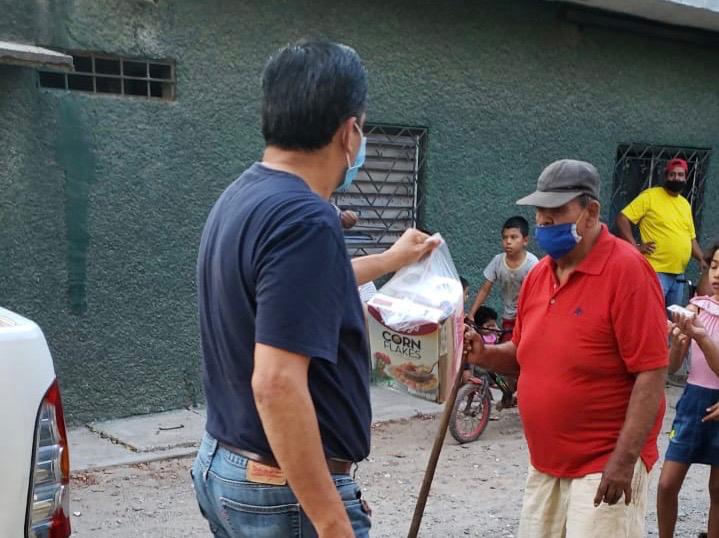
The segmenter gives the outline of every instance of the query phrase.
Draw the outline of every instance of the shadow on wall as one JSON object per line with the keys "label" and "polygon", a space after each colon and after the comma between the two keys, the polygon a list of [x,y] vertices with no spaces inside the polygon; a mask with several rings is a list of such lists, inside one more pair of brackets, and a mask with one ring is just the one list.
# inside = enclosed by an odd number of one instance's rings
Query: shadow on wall
{"label": "shadow on wall", "polygon": [[56,146],[57,161],[64,171],[64,213],[67,238],[67,249],[66,256],[68,272],[68,280],[67,295],[71,312],[75,314],[83,314],[86,310],[87,251],[89,242],[88,221],[88,210],[90,190],[95,181],[95,159],[90,139],[84,126],[79,108],[73,100],[63,99],[60,103],[59,137]]}

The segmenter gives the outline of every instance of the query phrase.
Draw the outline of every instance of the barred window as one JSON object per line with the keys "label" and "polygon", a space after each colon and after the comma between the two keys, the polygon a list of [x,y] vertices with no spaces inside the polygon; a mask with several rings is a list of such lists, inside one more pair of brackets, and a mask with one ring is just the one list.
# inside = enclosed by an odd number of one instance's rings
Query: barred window
{"label": "barred window", "polygon": [[407,228],[419,226],[423,199],[421,187],[425,168],[427,141],[427,128],[365,123],[364,133],[367,138],[367,150],[365,163],[347,192],[335,192],[331,201],[342,210],[353,210],[358,214],[359,222],[351,229],[344,232],[347,249],[352,256],[358,256],[382,252],[394,243]]}
{"label": "barred window", "polygon": [[95,53],[79,52],[72,53],[75,72],[68,73],[49,71],[39,71],[39,83],[41,87],[106,94],[112,94],[151,99],[173,100],[175,96],[175,73],[174,64],[170,62],[142,59],[134,59]]}

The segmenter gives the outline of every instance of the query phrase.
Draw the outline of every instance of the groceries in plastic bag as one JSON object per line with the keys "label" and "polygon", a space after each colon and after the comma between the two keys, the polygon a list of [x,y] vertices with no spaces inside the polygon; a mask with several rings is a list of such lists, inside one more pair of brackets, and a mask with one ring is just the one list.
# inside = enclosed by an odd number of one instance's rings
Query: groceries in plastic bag
{"label": "groceries in plastic bag", "polygon": [[438,233],[431,237],[440,239],[441,243],[433,252],[422,260],[401,269],[378,292],[368,303],[371,312],[386,326],[400,332],[409,333],[424,333],[428,324],[435,325],[455,314],[463,312],[463,289],[446,243]]}

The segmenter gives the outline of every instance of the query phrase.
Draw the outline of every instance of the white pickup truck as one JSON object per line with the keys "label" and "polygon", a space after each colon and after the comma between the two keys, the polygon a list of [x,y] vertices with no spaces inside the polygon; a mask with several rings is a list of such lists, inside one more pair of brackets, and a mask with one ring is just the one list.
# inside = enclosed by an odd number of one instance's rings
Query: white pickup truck
{"label": "white pickup truck", "polygon": [[59,389],[51,356],[41,329],[34,322],[0,307],[0,478],[0,538],[65,538],[71,535],[69,512],[69,461],[68,444]]}

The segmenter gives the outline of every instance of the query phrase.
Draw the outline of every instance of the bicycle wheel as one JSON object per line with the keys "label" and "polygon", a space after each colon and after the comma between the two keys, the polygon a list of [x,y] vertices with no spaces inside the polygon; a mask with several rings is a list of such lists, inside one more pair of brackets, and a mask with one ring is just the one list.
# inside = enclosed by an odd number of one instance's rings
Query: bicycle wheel
{"label": "bicycle wheel", "polygon": [[485,429],[489,419],[491,405],[489,392],[485,390],[486,379],[481,384],[473,383],[467,383],[460,388],[450,416],[449,429],[452,435],[460,444],[475,441]]}

